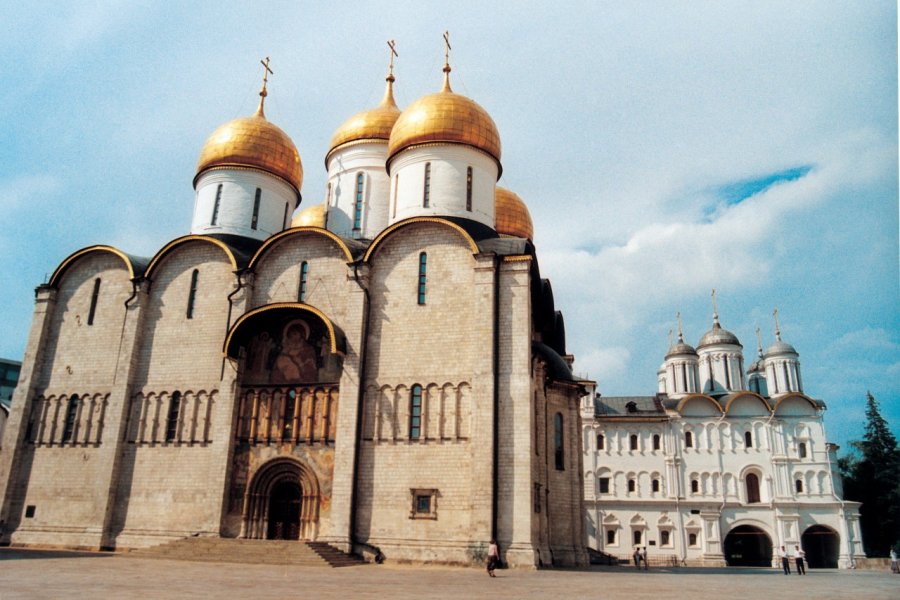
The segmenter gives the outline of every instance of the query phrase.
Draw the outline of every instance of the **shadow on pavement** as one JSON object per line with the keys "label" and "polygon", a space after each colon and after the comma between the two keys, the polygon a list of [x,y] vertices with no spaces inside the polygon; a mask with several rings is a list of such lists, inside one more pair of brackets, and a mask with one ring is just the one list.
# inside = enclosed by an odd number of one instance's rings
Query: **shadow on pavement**
{"label": "shadow on pavement", "polygon": [[47,550],[15,548],[0,548],[0,561],[9,560],[25,560],[48,559],[71,558],[98,558],[114,556],[114,553],[104,552],[73,551],[63,550]]}

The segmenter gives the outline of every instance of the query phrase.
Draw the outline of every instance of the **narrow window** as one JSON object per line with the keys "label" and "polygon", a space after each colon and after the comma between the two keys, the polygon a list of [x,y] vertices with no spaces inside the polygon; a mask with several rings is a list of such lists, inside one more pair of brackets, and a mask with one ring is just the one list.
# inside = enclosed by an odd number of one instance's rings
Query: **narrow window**
{"label": "narrow window", "polygon": [[167,416],[166,425],[165,442],[173,442],[176,438],[181,405],[181,393],[177,391],[172,394],[170,401],[169,408]]}
{"label": "narrow window", "polygon": [[791,388],[790,380],[788,370],[787,363],[783,361],[782,365],[784,380],[784,387],[785,391],[789,391]]}
{"label": "narrow window", "polygon": [[807,457],[807,449],[805,441],[798,444],[798,452],[799,458],[803,459]]}
{"label": "narrow window", "polygon": [[394,193],[392,207],[392,217],[396,217],[397,207],[397,203],[399,184],[399,175],[394,176]]}
{"label": "narrow window", "polygon": [[62,442],[67,442],[71,440],[73,436],[75,427],[79,404],[79,399],[77,395],[72,395],[68,401],[62,438]]}
{"label": "narrow window", "polygon": [[686,392],[688,391],[687,374],[686,365],[681,365],[680,371],[682,378],[682,391]]}
{"label": "narrow window", "polygon": [[629,493],[634,493],[636,490],[636,480],[634,479],[629,479],[628,481],[627,488]]}
{"label": "narrow window", "polygon": [[597,449],[600,450],[604,450],[605,448],[605,436],[602,434],[598,434],[596,440],[597,438]]}
{"label": "narrow window", "polygon": [[699,481],[695,479],[694,479],[692,480],[691,481],[691,492],[694,494],[699,493]]}
{"label": "narrow window", "polygon": [[638,436],[634,434],[630,435],[630,450],[634,451],[639,449],[638,448]]}
{"label": "narrow window", "polygon": [[617,532],[613,529],[608,529],[606,532],[606,543],[609,545],[615,545],[616,533]]}
{"label": "narrow window", "polygon": [[466,210],[471,212],[472,208],[472,200],[473,178],[473,172],[472,167],[468,167],[467,171],[466,188]]}
{"label": "narrow window", "polygon": [[747,503],[759,503],[760,499],[759,480],[757,475],[753,473],[749,473],[746,478]]}
{"label": "narrow window", "polygon": [[94,282],[90,305],[88,318],[87,323],[89,326],[93,325],[98,300],[101,281],[101,278],[96,278]]}
{"label": "narrow window", "polygon": [[425,305],[426,284],[427,254],[423,252],[421,252],[419,258],[418,292],[418,305]]}
{"label": "narrow window", "polygon": [[653,450],[656,451],[660,450],[661,446],[661,438],[659,434],[654,434],[652,440],[653,446]]}
{"label": "narrow window", "polygon": [[424,179],[423,196],[423,207],[428,208],[430,205],[430,191],[431,169],[431,164],[426,162],[425,167]]}
{"label": "narrow window", "polygon": [[642,542],[642,531],[640,530],[635,530],[633,533],[633,543],[636,545],[640,545]]}
{"label": "narrow window", "polygon": [[309,267],[308,262],[304,261],[301,263],[300,274],[300,280],[298,294],[298,302],[305,302],[307,287]]}
{"label": "narrow window", "polygon": [[216,193],[212,215],[211,220],[211,225],[217,225],[217,221],[220,207],[221,197],[223,186],[223,184],[218,184]]}
{"label": "narrow window", "polygon": [[670,532],[667,530],[660,530],[660,546],[668,546],[670,543]]}
{"label": "narrow window", "polygon": [[359,231],[361,228],[362,210],[363,202],[363,189],[364,177],[362,173],[357,174],[356,187],[356,193],[354,205],[354,222],[353,227],[354,231]]}
{"label": "narrow window", "polygon": [[289,390],[286,395],[282,431],[282,440],[290,440],[292,437],[293,423],[293,419],[296,403],[296,390]]}
{"label": "narrow window", "polygon": [[193,317],[195,305],[196,295],[198,284],[199,271],[196,268],[192,273],[189,295],[186,314],[187,319],[192,319]]}
{"label": "narrow window", "polygon": [[599,487],[599,494],[610,494],[610,477],[601,477],[598,479]]}
{"label": "narrow window", "polygon": [[282,229],[287,229],[288,227],[288,215],[289,207],[288,203],[285,203],[284,213],[283,218],[283,225]]}
{"label": "narrow window", "polygon": [[411,394],[410,409],[409,437],[416,440],[420,438],[421,430],[422,398],[422,387],[417,384],[412,387]]}
{"label": "narrow window", "polygon": [[731,382],[731,375],[729,367],[728,356],[723,356],[723,363],[725,375],[726,383],[726,389],[732,389]]}
{"label": "narrow window", "polygon": [[554,436],[555,458],[555,468],[558,470],[564,470],[564,447],[563,424],[563,418],[560,412],[555,414],[554,421]]}
{"label": "narrow window", "polygon": [[332,184],[330,181],[327,185],[326,199],[326,203],[330,205],[331,201],[332,191]]}
{"label": "narrow window", "polygon": [[745,441],[745,446],[748,448],[752,448],[752,434],[750,431],[746,431],[744,435]]}
{"label": "narrow window", "polygon": [[795,489],[797,494],[799,494],[803,493],[803,481],[799,479],[798,478],[795,482]]}
{"label": "narrow window", "polygon": [[690,533],[688,537],[688,545],[692,547],[697,546],[697,534],[695,533]]}
{"label": "narrow window", "polygon": [[251,224],[251,229],[256,230],[258,225],[259,213],[261,197],[261,188],[256,188],[254,204],[252,217]]}
{"label": "narrow window", "polygon": [[685,433],[685,447],[690,448],[694,447],[693,446],[693,439],[692,432],[688,431],[686,432]]}
{"label": "narrow window", "polygon": [[653,479],[652,482],[652,492],[657,493],[660,491],[660,480],[658,479]]}

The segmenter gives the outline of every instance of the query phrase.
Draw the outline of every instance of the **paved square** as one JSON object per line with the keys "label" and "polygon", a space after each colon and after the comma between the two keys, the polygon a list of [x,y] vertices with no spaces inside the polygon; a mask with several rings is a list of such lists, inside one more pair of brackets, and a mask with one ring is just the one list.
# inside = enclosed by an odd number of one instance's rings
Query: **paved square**
{"label": "paved square", "polygon": [[786,576],[774,569],[659,569],[641,573],[629,568],[596,567],[584,570],[501,570],[493,580],[481,569],[399,565],[368,565],[340,568],[296,567],[175,561],[111,554],[9,550],[0,550],[0,600],[107,598],[115,599],[234,598],[278,598],[357,599],[485,598],[538,599],[627,598],[631,600],[674,598],[708,599],[737,598],[843,599],[852,598],[892,599],[900,597],[900,577],[885,572],[817,570],[804,577]]}

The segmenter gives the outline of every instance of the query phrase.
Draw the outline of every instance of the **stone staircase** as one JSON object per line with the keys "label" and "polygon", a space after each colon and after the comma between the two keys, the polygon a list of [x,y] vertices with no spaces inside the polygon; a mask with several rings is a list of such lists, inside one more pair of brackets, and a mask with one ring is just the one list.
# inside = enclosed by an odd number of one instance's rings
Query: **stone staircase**
{"label": "stone staircase", "polygon": [[333,567],[351,566],[365,564],[361,558],[340,551],[323,542],[306,542],[294,541],[237,539],[206,537],[188,537],[154,547],[130,551],[130,555],[140,557],[206,562]]}

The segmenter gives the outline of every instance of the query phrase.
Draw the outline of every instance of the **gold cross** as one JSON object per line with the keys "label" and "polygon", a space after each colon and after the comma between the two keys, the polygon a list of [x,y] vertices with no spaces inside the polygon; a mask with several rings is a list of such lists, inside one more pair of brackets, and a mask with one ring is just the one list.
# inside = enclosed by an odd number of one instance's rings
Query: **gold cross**
{"label": "gold cross", "polygon": [[449,41],[449,32],[445,30],[443,36],[445,43],[445,65],[449,65],[449,53],[452,48]]}
{"label": "gold cross", "polygon": [[399,57],[395,47],[395,41],[390,39],[387,43],[388,47],[389,45],[390,53],[389,74],[393,76],[394,57]]}
{"label": "gold cross", "polygon": [[270,58],[267,56],[264,60],[260,60],[260,62],[264,68],[263,85],[261,95],[265,95],[266,91],[267,83],[269,74],[275,74],[269,67]]}

